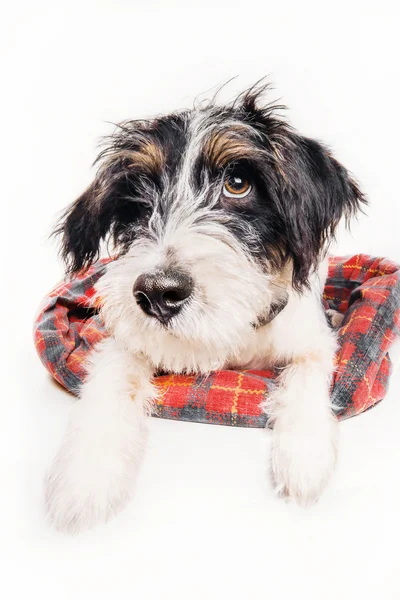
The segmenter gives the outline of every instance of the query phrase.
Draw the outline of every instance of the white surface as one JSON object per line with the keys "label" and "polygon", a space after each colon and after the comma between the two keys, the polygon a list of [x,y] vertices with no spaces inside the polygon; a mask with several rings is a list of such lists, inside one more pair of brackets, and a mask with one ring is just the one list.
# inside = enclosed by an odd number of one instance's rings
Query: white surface
{"label": "white surface", "polygon": [[49,379],[36,356],[31,339],[32,320],[39,301],[62,275],[53,244],[46,240],[56,214],[89,184],[97,138],[111,129],[105,122],[137,117],[189,105],[195,95],[235,75],[240,75],[225,94],[229,96],[269,72],[282,99],[291,107],[289,118],[305,133],[325,140],[334,148],[338,157],[358,176],[372,206],[349,235],[341,235],[337,253],[364,252],[400,259],[398,174],[399,168],[399,47],[395,3],[345,2],[250,3],[202,2],[194,9],[191,3],[106,1],[64,5],[39,1],[12,6],[2,23],[3,90],[2,151],[3,279],[2,307],[8,341],[2,363],[3,418],[1,422],[2,507],[0,596],[8,598],[36,595],[44,600],[70,598],[269,598],[399,598],[398,557],[400,482],[400,377],[393,378],[389,395],[378,408],[341,424],[340,461],[333,481],[318,505],[306,511],[275,498],[267,475],[269,434],[260,431],[151,420],[151,442],[142,470],[134,503],[114,522],[74,539],[53,532],[45,524],[41,480],[64,430],[72,399]]}

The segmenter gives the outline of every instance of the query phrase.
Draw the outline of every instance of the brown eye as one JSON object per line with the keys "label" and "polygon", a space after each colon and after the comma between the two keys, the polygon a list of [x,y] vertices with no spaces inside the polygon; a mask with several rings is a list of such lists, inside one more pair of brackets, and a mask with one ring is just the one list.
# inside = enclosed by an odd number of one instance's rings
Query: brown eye
{"label": "brown eye", "polygon": [[238,174],[233,173],[225,179],[223,193],[226,197],[233,198],[243,198],[247,196],[251,191],[252,187],[248,179],[243,176]]}

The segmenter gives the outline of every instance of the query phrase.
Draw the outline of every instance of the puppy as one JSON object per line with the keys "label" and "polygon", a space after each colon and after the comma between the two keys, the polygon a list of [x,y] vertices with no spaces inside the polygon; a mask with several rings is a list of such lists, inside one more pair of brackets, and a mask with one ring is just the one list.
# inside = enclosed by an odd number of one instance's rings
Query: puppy
{"label": "puppy", "polygon": [[110,336],[93,349],[80,400],[73,408],[68,429],[46,480],[48,515],[57,528],[75,532],[105,521],[124,506],[131,495],[146,440],[146,418],[158,393],[151,382],[156,372],[203,373],[221,369],[282,367],[277,387],[264,405],[272,426],[272,473],[278,491],[305,505],[317,500],[330,478],[337,457],[338,425],[331,409],[329,391],[337,340],[325,317],[321,297],[326,275],[325,251],[341,217],[350,218],[365,201],[353,178],[322,144],[297,134],[277,113],[275,106],[260,106],[261,88],[252,88],[228,106],[209,105],[145,121],[128,121],[119,125],[98,158],[98,171],[93,183],[67,210],[56,232],[62,235],[62,252],[70,275],[88,267],[98,258],[102,241],[112,241],[116,255],[97,284],[102,317]]}

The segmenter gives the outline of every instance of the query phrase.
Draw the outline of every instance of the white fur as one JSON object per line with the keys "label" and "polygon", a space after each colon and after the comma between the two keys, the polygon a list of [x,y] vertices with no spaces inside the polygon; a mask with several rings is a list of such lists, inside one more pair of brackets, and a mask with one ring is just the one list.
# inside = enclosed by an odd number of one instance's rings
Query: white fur
{"label": "white fur", "polygon": [[[267,413],[273,426],[272,471],[278,492],[287,494],[302,504],[308,504],[318,499],[330,477],[336,461],[338,437],[338,423],[331,410],[329,390],[333,366],[333,358],[336,348],[336,337],[327,325],[320,298],[321,276],[314,275],[311,292],[300,295],[292,293],[287,307],[268,325],[257,332],[255,344],[253,339],[240,362],[248,367],[259,368],[280,364],[289,365],[283,368],[275,390],[264,404]],[[326,268],[323,263],[320,272],[325,276]]]}
{"label": "white fur", "polygon": [[[59,529],[77,531],[104,521],[124,506],[132,491],[146,436],[143,416],[156,395],[150,381],[156,371],[208,373],[212,370],[226,368],[279,366],[283,368],[277,387],[265,407],[274,426],[272,457],[272,469],[278,491],[285,492],[302,504],[318,499],[335,465],[338,430],[330,408],[329,391],[336,341],[326,322],[321,303],[321,294],[326,276],[326,264],[322,262],[320,271],[311,276],[311,292],[296,293],[291,286],[291,266],[278,275],[265,275],[272,271],[253,259],[247,249],[225,226],[224,215],[211,201],[203,202],[207,187],[196,196],[191,184],[193,158],[199,150],[207,128],[200,118],[192,123],[192,136],[182,169],[181,179],[175,189],[165,192],[175,199],[166,224],[156,210],[150,221],[148,235],[133,244],[126,254],[108,265],[106,272],[96,286],[102,302],[102,315],[111,338],[95,347],[80,400],[74,408],[66,435],[49,473],[46,486],[49,517]],[[194,291],[186,306],[164,327],[154,318],[147,316],[135,302],[132,292],[133,285],[139,275],[175,266],[184,268],[194,281]],[[253,326],[283,288],[289,295],[288,306],[270,323],[256,330]],[[252,233],[249,227],[247,244]]]}
{"label": "white fur", "polygon": [[132,493],[138,467],[143,453],[146,437],[144,414],[149,411],[150,403],[155,393],[150,381],[151,374],[146,363],[130,356],[120,348],[114,337],[98,344],[93,352],[89,376],[83,388],[81,399],[73,408],[67,431],[46,480],[48,516],[56,528],[74,533],[108,519],[112,514],[122,509]]}
{"label": "white fur", "polygon": [[[246,367],[261,368],[273,365],[285,365],[276,390],[266,404],[266,409],[274,425],[272,457],[272,469],[277,488],[303,504],[317,500],[328,480],[336,460],[338,428],[330,408],[329,387],[336,341],[325,320],[320,298],[325,266],[321,266],[322,278],[317,274],[313,275],[311,292],[298,294],[288,286],[289,304],[270,324],[255,330],[251,325],[271,298],[274,281],[262,273],[235,241],[202,234],[193,226],[174,230],[165,245],[161,240],[135,247],[124,257],[111,264],[97,286],[103,301],[103,317],[112,337],[97,346],[93,353],[88,378],[82,389],[81,400],[74,406],[67,432],[47,478],[48,515],[57,528],[75,532],[106,520],[125,505],[132,491],[146,436],[143,416],[155,395],[151,382],[154,371],[161,368],[173,372],[208,372],[212,369]],[[192,304],[174,319],[170,328],[166,329],[143,313],[133,300],[132,285],[138,274],[166,265],[171,247],[181,263],[189,267],[199,292]]]}

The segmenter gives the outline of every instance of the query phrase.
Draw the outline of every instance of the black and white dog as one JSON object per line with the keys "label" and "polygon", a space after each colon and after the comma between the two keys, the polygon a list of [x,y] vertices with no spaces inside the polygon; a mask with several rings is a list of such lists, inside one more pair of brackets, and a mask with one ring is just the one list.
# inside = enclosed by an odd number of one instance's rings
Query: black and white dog
{"label": "black and white dog", "polygon": [[365,201],[355,182],[324,146],[297,133],[279,117],[274,106],[259,107],[260,89],[251,89],[229,106],[209,105],[145,121],[122,122],[98,159],[100,164],[95,181],[67,211],[57,232],[62,234],[62,253],[72,274],[89,266],[97,257],[103,240],[111,240],[118,254],[96,286],[102,305],[101,313],[110,336],[93,350],[80,401],[74,406],[67,432],[46,480],[48,513],[56,528],[77,531],[105,521],[124,506],[131,493],[146,440],[146,416],[157,394],[151,382],[155,372],[204,373],[225,368],[281,366],[279,384],[265,406],[273,424],[272,471],[277,489],[305,505],[318,499],[332,472],[337,456],[338,426],[330,406],[329,388],[337,339],[327,323],[320,299],[326,275],[325,250],[342,215],[349,219]]}

